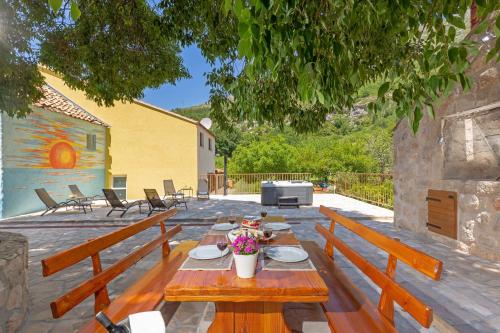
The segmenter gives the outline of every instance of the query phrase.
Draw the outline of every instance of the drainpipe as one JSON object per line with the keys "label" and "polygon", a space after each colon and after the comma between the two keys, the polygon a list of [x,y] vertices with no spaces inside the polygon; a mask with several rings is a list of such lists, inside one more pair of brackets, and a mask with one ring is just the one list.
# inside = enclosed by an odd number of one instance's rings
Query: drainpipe
{"label": "drainpipe", "polygon": [[227,194],[227,157],[228,156],[224,155],[224,179],[223,183],[224,187],[224,196],[228,195]]}

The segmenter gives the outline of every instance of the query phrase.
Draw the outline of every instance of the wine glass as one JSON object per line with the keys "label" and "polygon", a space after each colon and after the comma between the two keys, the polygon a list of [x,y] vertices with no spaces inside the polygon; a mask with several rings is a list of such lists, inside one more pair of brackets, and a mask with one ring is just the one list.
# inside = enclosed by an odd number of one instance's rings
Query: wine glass
{"label": "wine glass", "polygon": [[265,238],[267,242],[267,246],[269,247],[270,239],[272,235],[272,228],[265,226],[263,230],[263,233]]}
{"label": "wine glass", "polygon": [[[223,251],[228,247],[228,243],[227,240],[221,240],[217,242],[217,248],[220,250],[221,254],[221,259],[223,256]],[[220,264],[223,262],[221,261],[219,264]]]}
{"label": "wine glass", "polygon": [[260,214],[262,218],[265,218],[267,215],[267,211],[261,211]]}
{"label": "wine glass", "polygon": [[234,213],[232,209],[230,211],[230,215],[228,219],[228,222],[232,225],[234,226],[234,224],[236,221],[236,215],[235,217]]}

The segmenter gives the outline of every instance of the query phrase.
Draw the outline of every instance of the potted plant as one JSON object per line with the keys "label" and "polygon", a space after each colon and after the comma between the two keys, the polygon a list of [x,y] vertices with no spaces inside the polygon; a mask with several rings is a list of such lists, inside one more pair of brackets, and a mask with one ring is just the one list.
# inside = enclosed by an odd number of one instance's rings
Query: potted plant
{"label": "potted plant", "polygon": [[241,278],[250,278],[254,277],[256,268],[258,254],[259,250],[259,246],[257,241],[254,237],[246,235],[240,235],[232,242],[231,246],[233,250],[233,254],[235,262],[236,268],[237,276]]}

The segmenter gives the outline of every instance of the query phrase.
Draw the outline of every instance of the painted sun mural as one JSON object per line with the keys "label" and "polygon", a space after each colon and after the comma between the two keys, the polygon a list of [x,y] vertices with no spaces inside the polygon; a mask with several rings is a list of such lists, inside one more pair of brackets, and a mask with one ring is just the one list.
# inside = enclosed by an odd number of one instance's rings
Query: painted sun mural
{"label": "painted sun mural", "polygon": [[[34,108],[33,112],[24,119],[14,119],[2,114],[0,123],[3,134],[2,141],[2,187],[3,197],[0,196],[0,212],[3,217],[8,217],[35,211],[42,209],[44,204],[35,196],[34,188],[45,188],[57,202],[67,200],[69,193],[68,184],[77,184],[83,192],[89,195],[99,194],[105,183],[105,128],[101,126],[67,116],[63,114]],[[96,150],[87,149],[87,134],[96,135]]]}
{"label": "painted sun mural", "polygon": [[15,128],[11,128],[15,145],[11,147],[7,147],[6,162],[10,167],[25,168],[80,169],[86,169],[100,166],[102,150],[90,151],[86,150],[86,140],[88,132],[81,124],[75,125],[78,121],[71,118],[55,114],[51,112],[45,112],[38,114],[34,114],[22,121],[13,121]]}

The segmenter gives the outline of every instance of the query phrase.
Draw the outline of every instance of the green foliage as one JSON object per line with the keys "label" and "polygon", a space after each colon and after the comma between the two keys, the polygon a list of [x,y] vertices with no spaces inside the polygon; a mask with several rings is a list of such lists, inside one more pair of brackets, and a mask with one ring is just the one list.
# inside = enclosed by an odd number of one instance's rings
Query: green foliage
{"label": "green foliage", "polygon": [[34,47],[30,40],[38,38],[44,31],[36,28],[33,22],[39,22],[47,19],[50,13],[46,5],[41,6],[34,3],[29,5],[24,2],[13,0],[9,1],[0,0],[0,109],[12,116],[24,116],[30,112],[30,104],[43,96],[37,88],[43,83],[43,77],[38,71]]}
{"label": "green foliage", "polygon": [[[289,125],[279,129],[268,125],[232,124],[230,130],[224,130],[215,120],[213,130],[216,137],[216,151],[219,156],[216,160],[217,168],[223,168],[223,155],[230,157],[228,168],[230,173],[302,172],[311,172],[314,177],[321,179],[327,178],[338,171],[357,172],[390,172],[392,168],[392,130],[395,125],[396,119],[392,108],[388,107],[373,117],[369,115],[356,117],[345,114],[333,115],[316,133],[298,134]],[[173,111],[190,118],[200,120],[210,115],[210,108],[207,104],[174,110]],[[376,84],[376,88],[370,88],[368,94],[376,94],[380,84]],[[367,94],[367,98],[374,97]]]}
{"label": "green foliage", "polygon": [[0,49],[2,56],[0,60],[0,109],[11,115],[24,115],[30,111],[29,106],[42,96],[38,89],[43,83],[43,78],[37,69],[37,65],[41,64],[58,73],[70,87],[83,90],[88,96],[99,104],[110,105],[117,100],[129,101],[143,96],[143,90],[147,87],[157,87],[165,82],[174,83],[177,78],[189,77],[179,56],[180,48],[178,41],[163,31],[160,12],[149,2],[142,0],[124,2],[119,0],[86,1],[64,0],[37,1],[19,0],[0,0]]}
{"label": "green foliage", "polygon": [[291,165],[289,157],[295,154],[295,150],[291,145],[287,144],[283,136],[268,136],[259,141],[252,141],[238,146],[234,152],[228,169],[232,173],[254,173],[277,172],[293,172],[293,165]]}
{"label": "green foliage", "polygon": [[[128,100],[142,96],[144,87],[154,87],[187,75],[178,56],[179,47],[196,43],[215,69],[206,76],[211,87],[212,117],[224,126],[244,121],[269,122],[281,128],[288,125],[298,132],[307,132],[320,129],[330,114],[350,110],[358,97],[359,90],[379,81],[377,98],[369,104],[371,112],[380,112],[389,100],[395,103],[394,111],[398,118],[408,118],[416,132],[424,112],[433,113],[432,102],[449,91],[456,82],[468,90],[472,83],[465,74],[472,56],[477,53],[478,45],[474,42],[457,38],[466,28],[466,13],[471,4],[471,0],[407,0],[403,1],[325,0],[312,1],[224,0],[205,1],[193,0],[130,1],[108,0],[98,1],[50,0],[46,2],[3,0],[13,13],[10,28],[25,24],[29,34],[20,38],[20,44],[10,43],[7,53],[11,57],[21,57],[24,61],[10,59],[0,62],[0,71],[9,75],[1,78],[22,80],[3,89],[2,94],[17,94],[17,97],[3,97],[0,107],[10,113],[25,112],[28,104],[37,98],[34,88],[41,84],[39,75],[34,74],[33,65],[39,61],[60,73],[69,86],[83,90],[98,103],[109,105],[115,100]],[[488,28],[498,35],[500,25],[497,11],[500,7],[499,0],[477,0],[479,20],[489,19]],[[489,52],[488,57],[498,60],[500,55],[500,38]],[[488,27],[481,24],[472,32],[479,33]],[[27,52],[20,51],[18,45],[29,48]],[[54,10],[61,8],[56,14],[49,10],[49,3]],[[11,74],[20,69],[30,73]],[[15,92],[16,84],[24,88]],[[40,43],[36,51],[30,47]]]}
{"label": "green foliage", "polygon": [[171,111],[179,114],[186,117],[199,121],[204,118],[210,117],[210,105],[208,104],[200,104],[202,105],[197,105],[189,107],[172,109]]}
{"label": "green foliage", "polygon": [[[235,126],[235,123],[231,126],[225,126],[223,127],[216,123],[215,122],[211,130],[212,130],[216,138],[216,154],[220,156],[225,156],[230,157],[235,149],[241,137],[241,131],[240,126]],[[181,108],[173,109],[172,111],[189,118],[200,121],[202,119],[210,116],[210,104],[203,104],[185,108]],[[224,162],[220,161],[216,166],[222,168]]]}
{"label": "green foliage", "polygon": [[[457,34],[466,28],[466,13],[472,2],[457,0],[415,1],[264,1],[222,0],[205,3],[193,0],[164,0],[162,4],[170,26],[174,27],[174,33],[185,43],[197,43],[209,59],[217,59],[223,64],[208,76],[212,89],[211,101],[214,118],[221,120],[221,125],[228,118],[262,123],[268,121],[280,127],[288,124],[300,133],[320,129],[329,114],[352,108],[361,88],[381,79],[383,84],[378,87],[378,97],[370,105],[371,111],[380,111],[388,100],[395,102],[394,111],[400,119],[407,116],[416,132],[423,113],[433,101],[447,92],[450,85],[458,83],[467,89],[471,82],[464,74],[469,65],[469,56],[477,50],[477,45],[469,40],[457,40]],[[479,18],[484,19],[500,7],[498,0],[478,1]],[[185,8],[189,8],[191,18],[185,18]],[[496,57],[499,50],[493,50],[492,54]]]}
{"label": "green foliage", "polygon": [[324,179],[339,171],[358,172],[390,172],[392,165],[392,129],[395,124],[394,116],[378,119],[374,123],[366,116],[358,120],[340,115],[340,120],[334,119],[324,125],[317,133],[305,134],[296,134],[290,127],[286,127],[281,130],[265,126],[260,126],[247,130],[241,139],[240,144],[233,153],[233,157],[229,162],[229,169],[231,173],[291,172],[311,172],[315,178]]}

